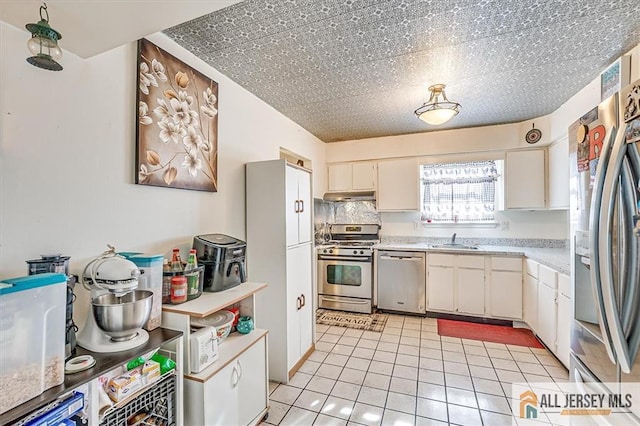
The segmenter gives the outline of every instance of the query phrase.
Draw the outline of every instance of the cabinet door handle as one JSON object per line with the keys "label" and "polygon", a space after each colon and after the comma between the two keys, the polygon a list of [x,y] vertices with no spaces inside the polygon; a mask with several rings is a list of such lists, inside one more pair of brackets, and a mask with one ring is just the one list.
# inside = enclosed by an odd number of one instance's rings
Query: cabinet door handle
{"label": "cabinet door handle", "polygon": [[304,200],[299,200],[301,207],[299,211],[300,213],[304,212]]}
{"label": "cabinet door handle", "polygon": [[239,381],[239,375],[236,366],[234,366],[232,372],[231,378],[232,382],[232,387],[236,387]]}
{"label": "cabinet door handle", "polygon": [[296,306],[297,310],[300,310],[302,305],[301,304],[301,299],[302,298],[298,297],[297,298]]}
{"label": "cabinet door handle", "polygon": [[299,200],[295,200],[294,205],[294,211],[295,213],[299,213],[300,212],[299,207]]}
{"label": "cabinet door handle", "polygon": [[237,365],[239,369],[239,374],[238,381],[241,380],[243,374],[243,370],[241,365],[240,360],[237,360]]}
{"label": "cabinet door handle", "polygon": [[301,297],[301,308],[305,306],[306,304],[306,300],[304,294],[303,294],[299,297]]}

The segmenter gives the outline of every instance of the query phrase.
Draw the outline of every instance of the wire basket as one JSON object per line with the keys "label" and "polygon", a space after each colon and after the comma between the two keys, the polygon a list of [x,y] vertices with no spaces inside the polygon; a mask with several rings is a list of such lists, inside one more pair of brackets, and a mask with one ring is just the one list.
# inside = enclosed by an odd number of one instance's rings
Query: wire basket
{"label": "wire basket", "polygon": [[170,426],[175,425],[176,421],[175,417],[176,391],[176,374],[168,374],[163,378],[159,380],[154,386],[132,400],[125,405],[107,414],[100,424],[105,426],[142,425]]}
{"label": "wire basket", "polygon": [[[186,276],[188,285],[187,294],[187,300],[192,300],[200,297],[203,291],[204,279],[204,274],[205,266],[201,265],[192,271],[188,272],[181,271],[177,272],[169,271],[163,271],[163,280],[166,278],[170,279],[175,276]],[[193,287],[191,284],[191,277],[194,277],[194,282]],[[166,299],[163,303],[171,303],[170,300]]]}

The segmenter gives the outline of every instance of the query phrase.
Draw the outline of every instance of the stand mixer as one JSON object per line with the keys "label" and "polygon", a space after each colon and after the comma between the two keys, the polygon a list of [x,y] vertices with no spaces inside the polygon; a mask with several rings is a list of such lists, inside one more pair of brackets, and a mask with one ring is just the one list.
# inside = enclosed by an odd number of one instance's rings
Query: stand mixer
{"label": "stand mixer", "polygon": [[101,353],[122,351],[134,348],[146,343],[149,337],[147,332],[141,328],[147,320],[151,311],[153,293],[145,290],[137,290],[138,284],[138,278],[141,272],[134,263],[117,254],[114,247],[108,245],[109,249],[91,261],[85,267],[80,280],[83,286],[91,292],[91,307],[92,313],[88,317],[85,325],[78,335],[77,344],[91,351]]}

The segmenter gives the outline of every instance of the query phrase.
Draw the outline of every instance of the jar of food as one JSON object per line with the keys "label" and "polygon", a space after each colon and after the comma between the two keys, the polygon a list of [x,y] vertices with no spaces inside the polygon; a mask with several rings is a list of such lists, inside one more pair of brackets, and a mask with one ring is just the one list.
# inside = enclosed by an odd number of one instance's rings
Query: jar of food
{"label": "jar of food", "polygon": [[182,303],[187,301],[187,280],[185,276],[179,275],[171,278],[171,283],[170,302],[174,304]]}

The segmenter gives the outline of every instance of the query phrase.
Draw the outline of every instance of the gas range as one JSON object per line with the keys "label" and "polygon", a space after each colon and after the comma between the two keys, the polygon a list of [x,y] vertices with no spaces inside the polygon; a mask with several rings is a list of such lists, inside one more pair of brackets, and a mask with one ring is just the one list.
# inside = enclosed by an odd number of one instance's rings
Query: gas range
{"label": "gas range", "polygon": [[333,224],[330,229],[331,240],[327,243],[331,246],[322,249],[319,253],[337,256],[349,256],[370,257],[373,253],[373,246],[379,243],[379,225],[373,224],[352,225],[340,224]]}

